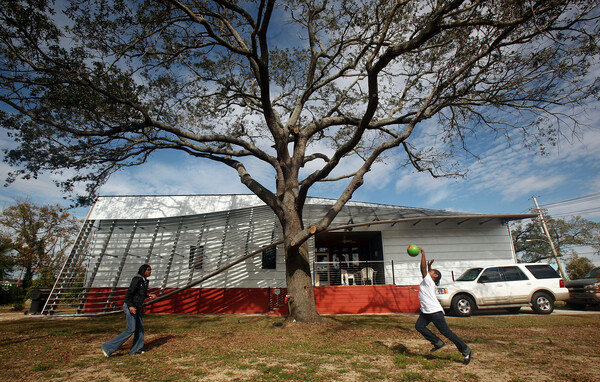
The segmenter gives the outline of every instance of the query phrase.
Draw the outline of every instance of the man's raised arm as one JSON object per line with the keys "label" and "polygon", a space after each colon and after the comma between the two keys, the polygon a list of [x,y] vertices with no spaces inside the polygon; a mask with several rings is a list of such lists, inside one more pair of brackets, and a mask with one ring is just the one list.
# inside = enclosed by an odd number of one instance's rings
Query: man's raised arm
{"label": "man's raised arm", "polygon": [[425,252],[423,248],[419,247],[421,254],[420,270],[421,270],[422,277],[425,278],[431,269],[431,264],[435,261],[433,260],[427,262]]}

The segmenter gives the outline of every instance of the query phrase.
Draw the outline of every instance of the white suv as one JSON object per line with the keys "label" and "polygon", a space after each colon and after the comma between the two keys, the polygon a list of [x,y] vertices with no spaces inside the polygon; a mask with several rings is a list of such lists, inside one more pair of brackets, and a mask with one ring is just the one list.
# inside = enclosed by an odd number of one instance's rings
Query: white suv
{"label": "white suv", "polygon": [[455,315],[463,317],[470,316],[474,309],[491,308],[506,308],[509,312],[516,313],[524,306],[531,306],[536,313],[543,314],[550,314],[554,309],[554,302],[569,299],[569,292],[559,274],[548,264],[534,263],[536,264],[515,264],[468,269],[452,283],[438,287],[436,291],[437,297],[444,309],[450,309]]}

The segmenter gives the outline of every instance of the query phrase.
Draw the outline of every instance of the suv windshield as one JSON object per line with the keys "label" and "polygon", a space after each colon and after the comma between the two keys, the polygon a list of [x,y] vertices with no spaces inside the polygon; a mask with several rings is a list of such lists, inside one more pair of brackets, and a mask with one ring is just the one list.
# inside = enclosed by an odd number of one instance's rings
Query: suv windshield
{"label": "suv windshield", "polygon": [[471,281],[475,280],[482,270],[484,268],[472,268],[467,270],[462,274],[462,275],[455,280],[456,281]]}
{"label": "suv windshield", "polygon": [[591,270],[583,277],[586,278],[600,278],[600,268],[595,268]]}

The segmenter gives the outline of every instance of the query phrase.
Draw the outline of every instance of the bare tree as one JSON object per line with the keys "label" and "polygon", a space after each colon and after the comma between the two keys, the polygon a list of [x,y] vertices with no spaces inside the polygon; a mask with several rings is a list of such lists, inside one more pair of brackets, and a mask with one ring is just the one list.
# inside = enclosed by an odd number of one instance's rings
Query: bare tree
{"label": "bare tree", "polygon": [[[9,178],[37,176],[41,171],[75,170],[60,186],[70,193],[77,182],[86,183],[88,195],[79,195],[78,203],[87,203],[109,176],[120,168],[142,164],[155,150],[176,149],[195,157],[215,161],[236,170],[240,181],[274,211],[282,225],[285,241],[288,291],[294,298],[291,315],[299,321],[317,321],[305,240],[328,227],[375,163],[386,155],[406,158],[406,164],[435,176],[456,175],[451,154],[468,148],[466,138],[486,129],[511,139],[517,131],[527,145],[541,149],[555,142],[562,129],[577,129],[575,109],[597,93],[598,82],[590,68],[597,69],[598,6],[595,1],[434,0],[418,1],[321,0],[251,1],[223,0],[164,0],[160,1],[76,0],[55,4],[47,0],[14,0],[0,10],[0,39],[1,123],[20,145],[6,153],[7,162],[18,168]],[[330,181],[342,182],[345,188],[337,201],[320,220],[304,224],[301,211],[312,185]],[[415,146],[408,139],[431,118],[438,124],[441,151]],[[273,185],[262,182],[254,175],[248,158],[254,158],[273,170]],[[350,157],[360,158],[360,164],[346,173],[337,172]]]}

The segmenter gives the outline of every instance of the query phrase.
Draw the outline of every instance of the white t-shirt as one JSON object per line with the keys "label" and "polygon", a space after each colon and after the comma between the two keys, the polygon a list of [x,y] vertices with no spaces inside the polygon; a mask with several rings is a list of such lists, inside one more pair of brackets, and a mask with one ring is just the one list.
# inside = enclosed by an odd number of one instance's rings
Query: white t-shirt
{"label": "white t-shirt", "polygon": [[420,287],[418,296],[420,303],[420,308],[422,312],[426,314],[430,314],[442,311],[443,313],[443,309],[437,298],[435,293],[436,287],[435,283],[431,277],[431,276],[428,272],[420,284]]}

